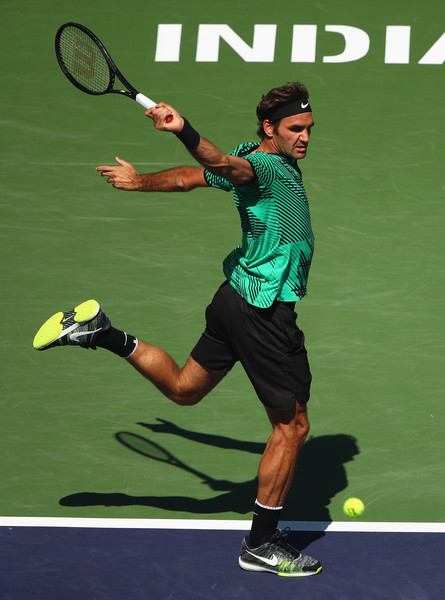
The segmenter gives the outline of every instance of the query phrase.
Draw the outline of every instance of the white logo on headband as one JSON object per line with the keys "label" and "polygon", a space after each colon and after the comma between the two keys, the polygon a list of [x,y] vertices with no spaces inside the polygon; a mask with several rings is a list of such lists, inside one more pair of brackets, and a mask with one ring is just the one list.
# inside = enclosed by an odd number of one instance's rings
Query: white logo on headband
{"label": "white logo on headband", "polygon": [[301,108],[304,109],[309,105],[309,103],[308,101],[305,105],[302,101],[301,103]]}

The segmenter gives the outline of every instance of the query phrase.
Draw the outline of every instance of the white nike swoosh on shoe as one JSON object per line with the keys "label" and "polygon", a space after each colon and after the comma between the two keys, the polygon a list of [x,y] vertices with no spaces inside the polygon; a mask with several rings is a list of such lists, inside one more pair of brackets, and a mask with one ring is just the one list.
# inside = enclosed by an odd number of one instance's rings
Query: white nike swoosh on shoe
{"label": "white nike swoosh on shoe", "polygon": [[278,559],[276,555],[275,555],[270,559],[260,556],[256,555],[248,550],[246,549],[248,553],[257,559],[271,566],[277,566],[278,562]]}
{"label": "white nike swoosh on shoe", "polygon": [[89,335],[91,335],[102,330],[101,329],[100,327],[99,329],[88,331],[74,332],[74,333],[70,335],[70,340],[77,341],[78,341],[79,337]]}

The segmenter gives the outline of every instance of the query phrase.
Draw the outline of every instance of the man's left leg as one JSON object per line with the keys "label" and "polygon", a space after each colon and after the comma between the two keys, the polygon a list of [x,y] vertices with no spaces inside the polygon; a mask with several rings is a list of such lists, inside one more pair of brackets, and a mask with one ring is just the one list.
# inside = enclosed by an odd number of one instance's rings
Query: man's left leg
{"label": "man's left leg", "polygon": [[190,356],[184,367],[180,368],[172,358],[162,349],[144,342],[120,330],[114,328],[96,300],[89,300],[68,311],[56,313],[43,324],[35,336],[33,343],[35,349],[40,350],[68,345],[94,349],[102,347],[125,359],[160,390],[166,396],[178,404],[183,405],[196,404],[219,383],[223,377],[204,368]]}

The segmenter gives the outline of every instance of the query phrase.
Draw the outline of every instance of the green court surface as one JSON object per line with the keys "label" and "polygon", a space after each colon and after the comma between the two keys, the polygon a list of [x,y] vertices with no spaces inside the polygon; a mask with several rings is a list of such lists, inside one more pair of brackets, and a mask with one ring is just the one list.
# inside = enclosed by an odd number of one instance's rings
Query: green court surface
{"label": "green court surface", "polygon": [[[34,517],[186,518],[250,519],[258,460],[271,426],[242,369],[238,367],[198,406],[184,409],[170,403],[120,359],[106,352],[66,348],[39,353],[32,349],[32,338],[43,321],[58,311],[96,297],[117,326],[167,350],[182,364],[204,327],[204,308],[223,278],[221,261],[240,240],[239,220],[230,195],[212,189],[172,195],[118,192],[101,180],[94,167],[113,163],[116,154],[146,172],[194,162],[175,137],[155,131],[138,104],[116,96],[90,97],[72,87],[58,68],[53,49],[55,30],[65,21],[81,21],[100,37],[127,78],[147,96],[175,105],[206,136],[227,153],[241,141],[255,140],[255,108],[263,92],[288,80],[301,79],[309,88],[316,123],[309,154],[301,165],[311,207],[316,245],[307,298],[297,307],[301,329],[305,331],[314,379],[310,410],[312,426],[285,513],[286,520],[342,521],[342,502],[351,495],[365,500],[365,521],[444,522],[444,238],[445,148],[443,2],[382,1],[365,6],[351,0],[311,3],[282,0],[274,10],[256,0],[214,2],[173,0],[164,6],[149,0],[103,0],[2,2],[1,169],[1,269],[2,291],[1,397],[2,485],[0,515]],[[183,24],[179,61],[155,61],[159,24]],[[196,61],[198,25],[225,24],[244,42],[235,48],[221,40],[217,61],[201,27],[200,60]],[[274,49],[262,58],[253,43],[254,25],[269,24],[276,33]],[[179,466],[152,460],[143,453],[147,439],[156,442],[181,461]],[[316,44],[312,63],[306,46],[293,36],[293,25],[316,25]],[[298,30],[314,40],[314,27]],[[344,61],[346,50],[356,53],[355,60]]]}

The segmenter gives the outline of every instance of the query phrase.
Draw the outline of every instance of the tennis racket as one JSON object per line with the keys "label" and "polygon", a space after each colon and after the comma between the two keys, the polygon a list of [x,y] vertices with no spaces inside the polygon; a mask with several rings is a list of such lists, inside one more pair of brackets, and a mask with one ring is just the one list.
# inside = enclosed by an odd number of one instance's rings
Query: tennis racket
{"label": "tennis racket", "polygon": [[[55,49],[58,62],[62,71],[72,84],[82,91],[92,95],[102,95],[110,93],[119,94],[131,98],[147,109],[154,107],[156,103],[133,87],[120,72],[103,44],[94,33],[81,24],[70,22],[61,26],[56,33],[55,44]],[[122,83],[125,89],[117,87],[116,78]],[[170,116],[166,118],[167,123],[174,117]]]}

